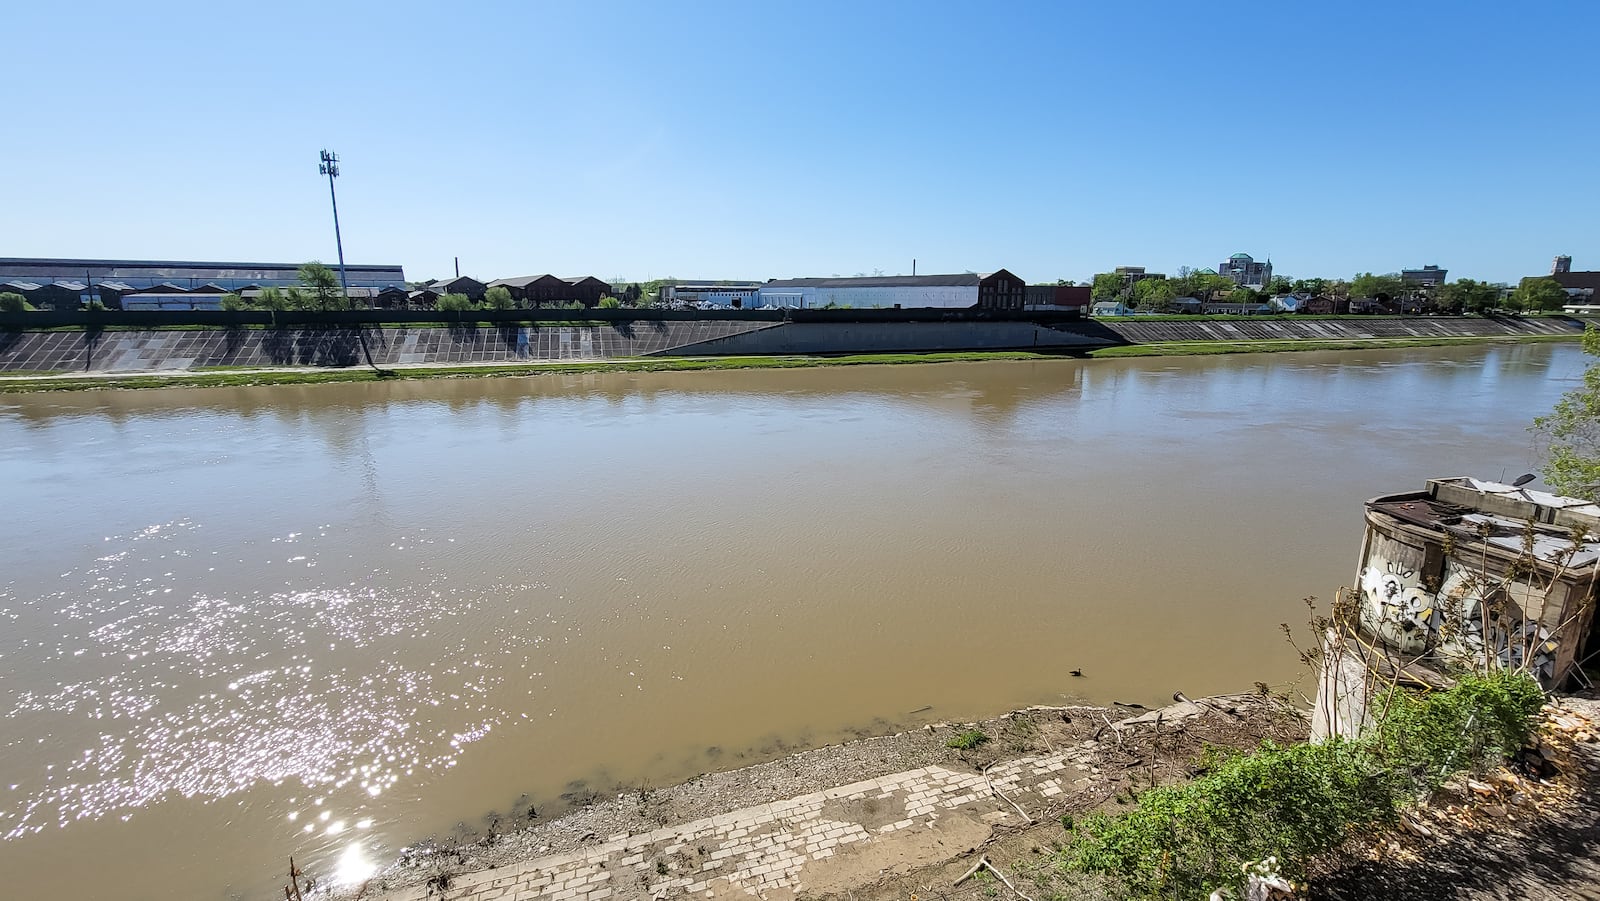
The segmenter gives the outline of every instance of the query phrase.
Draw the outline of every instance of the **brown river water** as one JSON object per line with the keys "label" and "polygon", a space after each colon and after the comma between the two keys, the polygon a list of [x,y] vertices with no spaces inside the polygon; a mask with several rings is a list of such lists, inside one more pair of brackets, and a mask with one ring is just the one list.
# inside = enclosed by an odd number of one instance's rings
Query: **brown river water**
{"label": "brown river water", "polygon": [[535,378],[0,396],[0,887],[4,897],[273,898],[291,852],[328,879],[354,879],[414,841],[529,801],[546,814],[576,795],[644,782],[660,785],[856,735],[1076,699],[1159,704],[1176,689],[1195,695],[1292,684],[1301,674],[1278,623],[1304,623],[1303,596],[1328,597],[1353,576],[1364,499],[1445,475],[1517,476],[1538,462],[1526,424],[1573,384],[1585,361],[1575,344],[1183,358],[861,367],[778,371],[553,375]]}

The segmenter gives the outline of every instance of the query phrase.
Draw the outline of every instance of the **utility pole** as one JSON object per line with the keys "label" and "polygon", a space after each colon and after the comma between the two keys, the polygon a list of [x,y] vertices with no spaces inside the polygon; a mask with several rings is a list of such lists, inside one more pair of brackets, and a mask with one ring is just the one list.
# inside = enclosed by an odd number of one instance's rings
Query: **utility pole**
{"label": "utility pole", "polygon": [[321,163],[318,171],[328,177],[338,253],[341,290],[348,303],[349,297],[342,243],[338,219],[336,194],[334,187],[334,179],[340,175],[338,155],[325,149],[320,154]]}
{"label": "utility pole", "polygon": [[[320,155],[321,163],[318,171],[328,177],[338,252],[340,284],[347,306],[350,302],[342,244],[338,220],[336,195],[334,187],[334,179],[340,174],[338,154],[323,149]],[[378,368],[374,362],[366,339],[365,328],[357,326],[356,331],[367,364],[382,377],[386,372]]]}

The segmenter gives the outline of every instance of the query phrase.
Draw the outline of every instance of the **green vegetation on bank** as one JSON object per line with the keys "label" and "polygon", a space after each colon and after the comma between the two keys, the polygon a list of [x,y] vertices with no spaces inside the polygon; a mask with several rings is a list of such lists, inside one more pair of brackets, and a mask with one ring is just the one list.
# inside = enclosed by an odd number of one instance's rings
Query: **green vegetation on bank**
{"label": "green vegetation on bank", "polygon": [[1059,355],[1024,352],[949,352],[945,353],[865,354],[828,357],[763,356],[745,357],[634,358],[611,361],[485,364],[458,366],[415,366],[380,371],[354,366],[334,369],[306,367],[246,370],[228,369],[196,370],[181,374],[78,376],[60,375],[48,378],[0,378],[0,393],[111,388],[218,387],[341,382],[363,382],[462,377],[524,376],[565,373],[689,371],[892,364],[1062,359]]}
{"label": "green vegetation on bank", "polygon": [[1202,898],[1216,888],[1238,884],[1242,866],[1274,857],[1286,877],[1303,878],[1310,858],[1340,846],[1355,830],[1392,824],[1402,809],[1441,784],[1446,775],[1498,765],[1525,744],[1544,699],[1538,684],[1524,673],[1499,671],[1484,675],[1463,675],[1452,688],[1421,695],[1395,687],[1374,706],[1387,712],[1365,739],[1285,746],[1267,742],[1249,754],[1213,751],[1203,763],[1205,774],[1187,784],[1149,789],[1138,797],[1136,809],[1120,815],[1096,814],[1069,825],[1073,835],[1057,859],[1063,869],[1114,875],[1139,897]]}
{"label": "green vegetation on bank", "polygon": [[1112,346],[1091,351],[1086,355],[1094,358],[1205,355],[1331,350],[1391,349],[1490,343],[1540,343],[1577,341],[1580,335],[1567,335],[1482,336],[1321,340],[1303,340],[1293,339],[1227,342],[1219,341],[1171,342]]}
{"label": "green vegetation on bank", "polygon": [[1380,339],[1337,341],[1307,340],[1169,343],[1105,347],[1081,352],[980,351],[915,353],[876,353],[833,356],[773,356],[632,358],[609,361],[500,363],[453,366],[425,365],[378,371],[354,366],[341,368],[289,367],[278,369],[254,369],[243,367],[211,367],[175,374],[53,375],[39,378],[39,373],[0,373],[0,393],[120,388],[215,387],[384,381],[460,377],[500,377],[583,372],[641,372],[798,368],[858,365],[1009,361],[1044,361],[1118,357],[1202,355],[1327,350],[1385,349],[1487,343],[1537,343],[1578,340],[1578,336],[1535,336]]}
{"label": "green vegetation on bank", "polygon": [[[1547,447],[1547,461],[1542,471],[1547,482],[1559,493],[1592,501],[1600,501],[1600,360],[1588,365],[1579,385],[1565,394],[1551,412],[1534,420],[1532,430],[1541,436]],[[1600,331],[1591,323],[1586,329],[1582,339],[1585,352],[1600,359]]]}

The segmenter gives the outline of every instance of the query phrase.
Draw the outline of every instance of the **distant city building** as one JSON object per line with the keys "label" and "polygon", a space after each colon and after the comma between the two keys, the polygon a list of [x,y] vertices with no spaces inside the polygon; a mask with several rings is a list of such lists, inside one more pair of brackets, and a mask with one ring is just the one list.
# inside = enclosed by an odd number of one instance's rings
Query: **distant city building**
{"label": "distant city building", "polygon": [[[125,296],[159,287],[173,297],[194,293],[221,295],[266,287],[299,286],[299,264],[39,258],[0,258],[0,290],[21,293],[31,302],[47,304],[58,308],[96,301],[117,308]],[[378,290],[387,287],[405,288],[403,267],[353,264],[344,266],[349,286]]]}
{"label": "distant city building", "polygon": [[757,304],[757,295],[761,287],[760,283],[749,283],[702,280],[663,285],[657,291],[657,301],[669,306],[680,306],[685,305],[703,307],[736,308],[754,308]]}
{"label": "distant city building", "polygon": [[1571,272],[1572,257],[1569,255],[1559,255],[1554,258],[1551,274],[1557,275]]}
{"label": "distant city building", "polygon": [[808,278],[773,280],[761,285],[758,294],[761,307],[813,309],[831,306],[845,308],[972,308],[1024,310],[1026,297],[1025,283],[1007,270],[1001,269],[991,273],[979,274],[830,278]]}
{"label": "distant city building", "polygon": [[1401,271],[1401,279],[1405,284],[1423,287],[1436,287],[1446,283],[1447,270],[1434,265],[1426,265],[1418,269],[1405,269]]}
{"label": "distant city building", "polygon": [[1235,285],[1259,289],[1263,288],[1271,282],[1272,274],[1272,265],[1270,259],[1264,262],[1256,262],[1249,254],[1237,253],[1217,266],[1217,274],[1230,278]]}
{"label": "distant city building", "polygon": [[1114,269],[1114,274],[1122,277],[1124,290],[1131,289],[1134,284],[1145,279],[1167,279],[1166,275],[1162,273],[1148,272],[1143,266],[1119,266]]}

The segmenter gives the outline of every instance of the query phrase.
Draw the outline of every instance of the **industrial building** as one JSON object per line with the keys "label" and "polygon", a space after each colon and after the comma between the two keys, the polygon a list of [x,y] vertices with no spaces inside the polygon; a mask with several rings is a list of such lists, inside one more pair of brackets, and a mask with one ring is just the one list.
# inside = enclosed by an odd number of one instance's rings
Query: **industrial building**
{"label": "industrial building", "polygon": [[695,307],[740,308],[755,308],[758,304],[757,294],[761,287],[759,283],[748,283],[702,280],[663,285],[658,289],[657,300],[668,307],[691,306]]}
{"label": "industrial building", "polygon": [[[119,307],[125,295],[159,293],[173,298],[189,294],[210,295],[237,293],[267,287],[299,286],[299,264],[34,258],[0,258],[0,291],[17,292],[36,305],[62,308],[97,301],[111,308]],[[344,269],[350,288],[371,288],[374,292],[389,287],[405,288],[404,269],[398,265],[346,265]],[[214,308],[203,302],[198,308]]]}
{"label": "industrial building", "polygon": [[613,295],[613,289],[610,284],[592,276],[583,276],[562,278],[547,274],[493,280],[486,287],[505,287],[519,306],[533,307],[580,302],[587,306],[596,306],[603,297]]}
{"label": "industrial building", "polygon": [[1026,284],[1008,270],[1000,269],[993,272],[937,275],[831,278],[807,278],[772,280],[762,285],[758,291],[759,306],[766,308],[895,308],[899,309],[928,308],[1024,310],[1026,302]]}
{"label": "industrial building", "polygon": [[1090,286],[1047,285],[1030,285],[1025,288],[1025,310],[1049,312],[1055,311],[1084,313],[1092,302]]}

